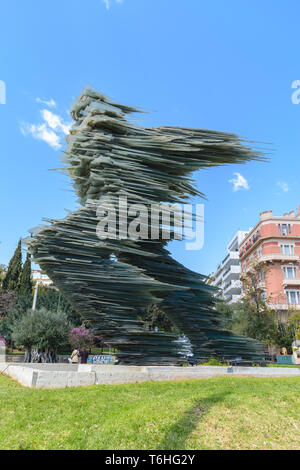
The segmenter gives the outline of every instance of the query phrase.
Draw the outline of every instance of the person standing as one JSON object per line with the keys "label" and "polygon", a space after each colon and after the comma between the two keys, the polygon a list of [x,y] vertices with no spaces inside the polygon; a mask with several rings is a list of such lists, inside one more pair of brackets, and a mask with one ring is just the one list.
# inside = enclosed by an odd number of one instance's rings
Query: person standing
{"label": "person standing", "polygon": [[78,364],[79,360],[79,350],[75,348],[72,353],[71,356],[72,365],[73,364]]}
{"label": "person standing", "polygon": [[87,352],[86,348],[83,348],[81,352],[80,353],[81,360],[81,364],[87,364],[88,354],[89,356],[88,350]]}

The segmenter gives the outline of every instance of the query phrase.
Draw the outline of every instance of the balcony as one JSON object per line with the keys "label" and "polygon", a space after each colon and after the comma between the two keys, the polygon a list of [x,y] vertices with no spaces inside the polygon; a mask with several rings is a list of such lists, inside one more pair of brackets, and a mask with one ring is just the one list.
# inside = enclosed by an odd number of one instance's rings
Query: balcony
{"label": "balcony", "polygon": [[223,270],[226,268],[227,264],[230,265],[239,265],[239,252],[235,251],[230,251],[220,264],[217,269],[216,273],[216,277],[218,277],[221,273],[222,275]]}
{"label": "balcony", "polygon": [[279,303],[268,303],[269,307],[275,310],[286,310],[286,311],[290,309],[300,310],[300,306],[299,304],[295,304]]}
{"label": "balcony", "polygon": [[238,281],[241,270],[240,266],[231,265],[225,272],[223,276],[223,280],[226,284],[226,281],[237,279]]}
{"label": "balcony", "polygon": [[300,278],[295,278],[293,279],[284,279],[283,281],[283,285],[286,286],[300,286]]}
{"label": "balcony", "polygon": [[239,295],[241,292],[241,281],[239,280],[231,280],[231,281],[225,284],[223,292],[225,296],[230,295]]}
{"label": "balcony", "polygon": [[258,259],[261,261],[298,261],[299,259],[300,258],[296,255],[291,255],[276,253],[272,254],[263,255]]}
{"label": "balcony", "polygon": [[225,302],[229,304],[235,303],[239,301],[241,297],[241,295],[239,294],[231,294],[226,296],[225,297]]}

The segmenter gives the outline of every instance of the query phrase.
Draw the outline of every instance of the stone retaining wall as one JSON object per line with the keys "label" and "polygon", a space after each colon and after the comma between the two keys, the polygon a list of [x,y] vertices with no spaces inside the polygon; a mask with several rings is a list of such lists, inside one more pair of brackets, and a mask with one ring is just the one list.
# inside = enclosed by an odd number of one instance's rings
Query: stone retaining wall
{"label": "stone retaining wall", "polygon": [[208,366],[184,367],[140,366],[96,365],[49,364],[18,364],[0,363],[0,371],[27,387],[38,388],[61,388],[77,386],[119,384],[152,381],[179,380],[209,378],[219,376],[239,376],[262,377],[268,378],[275,377],[300,377],[300,369],[296,368],[247,367],[230,367]]}

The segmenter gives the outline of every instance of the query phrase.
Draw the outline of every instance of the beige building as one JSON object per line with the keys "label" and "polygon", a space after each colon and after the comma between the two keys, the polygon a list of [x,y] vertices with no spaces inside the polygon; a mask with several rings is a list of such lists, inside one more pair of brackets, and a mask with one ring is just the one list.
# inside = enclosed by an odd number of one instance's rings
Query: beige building
{"label": "beige building", "polygon": [[49,286],[53,285],[53,283],[51,279],[39,269],[35,269],[33,270],[32,271],[32,279],[34,283],[38,283],[44,286]]}

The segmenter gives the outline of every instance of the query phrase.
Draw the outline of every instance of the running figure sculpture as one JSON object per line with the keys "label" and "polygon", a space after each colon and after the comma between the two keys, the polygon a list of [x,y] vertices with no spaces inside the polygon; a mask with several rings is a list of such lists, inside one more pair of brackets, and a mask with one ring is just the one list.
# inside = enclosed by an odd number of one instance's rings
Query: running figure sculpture
{"label": "running figure sculpture", "polygon": [[[177,341],[178,335],[157,331],[150,331],[143,319],[142,313],[148,306],[157,305],[189,340],[195,357],[207,357],[214,356],[228,359],[238,356],[252,361],[261,357],[262,351],[260,344],[251,339],[237,336],[223,329],[221,319],[215,308],[215,288],[205,283],[206,277],[189,270],[172,258],[166,248],[168,241],[162,237],[162,229],[157,238],[134,239],[123,236],[116,236],[108,230],[106,238],[100,238],[97,229],[99,222],[99,208],[116,207],[122,212],[119,205],[120,198],[126,199],[128,205],[139,204],[149,207],[154,204],[182,204],[192,196],[204,196],[195,187],[190,177],[195,170],[232,163],[244,163],[248,161],[262,159],[260,153],[254,151],[234,134],[198,129],[174,127],[144,128],[127,119],[129,114],[141,111],[132,107],[114,103],[105,96],[91,88],[86,88],[72,106],[71,115],[75,122],[67,139],[67,147],[63,160],[80,202],[80,209],[70,213],[62,220],[52,220],[29,240],[29,247],[34,259],[49,276],[74,307],[116,351],[120,364],[177,364],[182,360],[183,344]],[[119,221],[116,226],[119,235],[123,229]],[[129,223],[134,217],[126,213]],[[146,229],[151,231],[152,219]]]}

